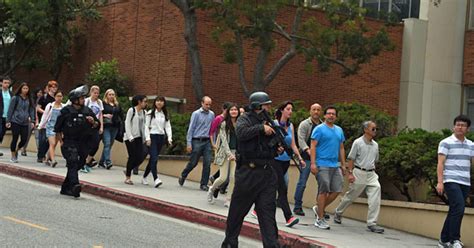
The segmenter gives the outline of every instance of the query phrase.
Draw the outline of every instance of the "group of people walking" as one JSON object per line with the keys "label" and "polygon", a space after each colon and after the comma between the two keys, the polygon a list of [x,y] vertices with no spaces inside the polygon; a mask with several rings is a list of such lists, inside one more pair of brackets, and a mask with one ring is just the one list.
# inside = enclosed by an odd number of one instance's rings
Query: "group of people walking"
{"label": "group of people walking", "polygon": [[[192,113],[186,139],[190,159],[178,178],[179,185],[183,186],[190,172],[197,166],[199,159],[203,157],[203,166],[199,189],[207,192],[206,200],[213,205],[219,193],[226,194],[224,206],[229,208],[225,240],[221,247],[237,247],[239,234],[244,218],[249,212],[258,219],[264,247],[279,247],[275,214],[277,205],[282,209],[287,228],[299,223],[297,216],[305,216],[303,209],[303,196],[310,173],[315,175],[318,187],[313,210],[315,217],[314,227],[330,230],[329,217],[325,210],[343,191],[344,176],[348,176],[349,188],[334,211],[333,220],[334,224],[341,224],[343,213],[362,192],[366,193],[368,200],[367,226],[369,231],[382,234],[385,230],[377,224],[381,201],[381,188],[375,166],[379,157],[379,148],[376,140],[377,124],[369,119],[360,124],[364,134],[354,141],[346,159],[344,130],[335,124],[338,114],[335,106],[323,107],[317,103],[310,105],[309,116],[296,127],[291,121],[294,104],[290,101],[285,101],[276,108],[273,118],[269,117],[272,101],[266,92],[255,92],[249,98],[249,104],[245,107],[229,102],[223,104],[221,114],[216,116],[211,109],[212,100],[208,95],[202,98],[201,107]],[[0,112],[1,116],[0,143],[7,129],[11,129],[12,139],[10,146],[11,162],[18,163],[18,151],[26,148],[30,134],[34,129],[38,148],[37,161],[52,167],[56,167],[55,150],[59,143],[68,171],[61,189],[61,194],[79,197],[81,190],[78,177],[78,170],[88,174],[95,165],[109,170],[113,166],[111,150],[115,140],[125,143],[128,154],[124,184],[134,185],[130,175],[136,172],[146,156],[151,155],[140,183],[148,185],[147,176],[152,173],[154,188],[163,184],[157,173],[158,156],[164,145],[172,143],[171,122],[164,97],[159,96],[154,99],[151,108],[147,110],[147,96],[137,95],[132,98],[132,105],[124,115],[113,89],[107,89],[103,99],[99,99],[100,87],[80,85],[68,93],[69,103],[63,104],[64,94],[58,88],[57,82],[49,81],[42,94],[38,91],[31,95],[28,83],[21,83],[14,94],[10,91],[11,80],[3,77],[1,87]],[[473,143],[465,137],[472,122],[466,116],[460,115],[454,119],[453,135],[441,141],[438,150],[438,179],[437,190],[439,194],[447,193],[450,206],[438,247],[462,247],[460,240],[460,229],[464,208],[464,203],[470,188],[470,170],[474,149]],[[292,160],[300,172],[294,195],[294,207],[292,211],[288,201],[288,171]],[[105,146],[98,162],[94,160],[101,139]],[[211,161],[220,168],[214,175],[210,176]]]}

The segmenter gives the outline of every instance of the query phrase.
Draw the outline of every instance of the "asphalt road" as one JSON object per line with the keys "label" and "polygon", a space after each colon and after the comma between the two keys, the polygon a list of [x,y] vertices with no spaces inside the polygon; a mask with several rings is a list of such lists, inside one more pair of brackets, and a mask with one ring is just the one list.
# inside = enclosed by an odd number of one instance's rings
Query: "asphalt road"
{"label": "asphalt road", "polygon": [[[80,198],[76,199],[59,194],[59,187],[55,187],[0,174],[0,247],[109,247],[219,247],[224,237],[223,231],[218,230],[140,210],[82,193]],[[240,247],[261,247],[261,241],[240,238]]]}

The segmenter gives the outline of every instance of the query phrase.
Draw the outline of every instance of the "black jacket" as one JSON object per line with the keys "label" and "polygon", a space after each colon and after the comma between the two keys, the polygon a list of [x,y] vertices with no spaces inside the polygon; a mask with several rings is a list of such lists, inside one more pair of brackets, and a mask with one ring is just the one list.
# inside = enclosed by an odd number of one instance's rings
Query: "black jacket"
{"label": "black jacket", "polygon": [[264,126],[265,120],[262,114],[258,114],[253,111],[244,114],[238,118],[236,126],[236,133],[238,142],[237,151],[241,164],[246,164],[252,162],[257,163],[272,160],[277,154],[277,147],[271,147],[269,144],[273,136],[264,135]]}

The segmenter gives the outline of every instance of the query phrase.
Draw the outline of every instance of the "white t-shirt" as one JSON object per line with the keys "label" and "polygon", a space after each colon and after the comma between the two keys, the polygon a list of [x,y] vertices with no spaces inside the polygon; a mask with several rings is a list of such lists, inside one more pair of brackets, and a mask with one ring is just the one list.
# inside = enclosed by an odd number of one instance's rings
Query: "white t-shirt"
{"label": "white t-shirt", "polygon": [[96,101],[94,101],[89,97],[85,99],[85,106],[89,107],[93,112],[96,115],[97,119],[100,119],[100,117],[104,108],[103,105],[102,101],[99,99]]}

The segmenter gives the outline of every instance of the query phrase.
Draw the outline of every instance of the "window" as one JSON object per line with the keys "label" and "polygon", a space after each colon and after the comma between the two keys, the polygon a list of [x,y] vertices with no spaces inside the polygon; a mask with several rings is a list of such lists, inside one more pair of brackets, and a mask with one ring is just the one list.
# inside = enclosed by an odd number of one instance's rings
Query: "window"
{"label": "window", "polygon": [[[474,120],[474,87],[467,87],[465,88],[466,90],[466,113],[468,117],[472,120]],[[471,125],[471,130],[469,131],[474,131],[474,125]]]}
{"label": "window", "polygon": [[395,15],[396,18],[401,21],[402,19],[409,18],[418,18],[420,9],[420,0],[360,0],[360,6],[361,6],[367,9],[367,15],[371,17],[380,17],[385,15],[388,13]]}

